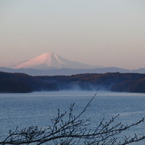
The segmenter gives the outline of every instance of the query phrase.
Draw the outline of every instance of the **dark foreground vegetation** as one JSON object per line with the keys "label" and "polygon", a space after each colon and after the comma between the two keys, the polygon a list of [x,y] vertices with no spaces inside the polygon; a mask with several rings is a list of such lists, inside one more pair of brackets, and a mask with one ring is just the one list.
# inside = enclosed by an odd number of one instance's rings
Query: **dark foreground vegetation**
{"label": "dark foreground vegetation", "polygon": [[107,122],[104,118],[99,122],[96,120],[95,124],[92,128],[91,124],[92,125],[91,119],[87,118],[84,117],[84,114],[95,96],[94,96],[79,114],[74,114],[74,104],[72,104],[67,112],[65,112],[61,113],[58,109],[58,113],[55,118],[51,119],[51,125],[44,128],[40,128],[36,126],[32,126],[24,129],[15,128],[17,129],[13,131],[10,130],[8,135],[4,140],[0,141],[0,145],[26,145],[30,144],[35,145],[47,144],[54,145],[124,145],[134,143],[136,143],[145,139],[145,135],[138,135],[134,133],[134,135],[132,136],[125,136],[124,132],[128,131],[129,129],[139,125],[140,124],[144,122],[144,118],[141,119],[136,122],[129,125],[125,125],[120,122],[116,121],[116,119],[118,115],[113,117],[109,120]]}
{"label": "dark foreground vegetation", "polygon": [[122,92],[135,92],[144,93],[145,91],[145,74],[129,73],[115,73],[95,74],[80,74],[68,76],[31,76],[26,74],[20,73],[12,73],[0,72],[0,92],[3,93],[23,93],[37,91],[46,91],[67,90],[75,89],[88,90],[104,90]]}

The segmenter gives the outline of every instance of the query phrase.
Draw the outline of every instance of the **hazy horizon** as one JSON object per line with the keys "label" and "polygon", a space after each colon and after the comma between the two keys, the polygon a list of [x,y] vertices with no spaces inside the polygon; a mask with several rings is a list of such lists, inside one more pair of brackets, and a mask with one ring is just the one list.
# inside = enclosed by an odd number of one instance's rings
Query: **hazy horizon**
{"label": "hazy horizon", "polygon": [[95,0],[90,1],[86,0],[73,0],[75,1],[61,0],[52,1],[46,0],[27,0],[23,1],[17,0],[0,0],[0,21],[1,19],[0,28],[0,64],[7,63],[19,62],[27,60],[47,52],[54,52],[67,59],[97,66],[109,67],[110,66],[132,69],[141,68],[145,68],[145,56],[144,58],[145,50],[145,17],[144,19],[145,11],[145,0],[134,1],[136,0],[101,0],[103,1]]}

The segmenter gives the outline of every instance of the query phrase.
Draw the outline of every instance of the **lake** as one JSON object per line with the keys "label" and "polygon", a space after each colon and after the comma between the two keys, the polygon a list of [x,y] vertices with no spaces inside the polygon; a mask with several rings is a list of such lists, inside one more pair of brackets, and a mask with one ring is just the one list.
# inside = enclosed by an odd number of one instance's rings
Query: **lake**
{"label": "lake", "polygon": [[[32,125],[36,125],[42,127],[46,127],[50,125],[50,121],[53,117],[57,116],[57,109],[59,108],[61,112],[68,111],[70,104],[75,103],[74,113],[78,114],[80,112],[94,95],[96,92],[94,91],[59,91],[57,92],[37,92],[25,94],[0,94],[0,135],[1,139],[8,135],[8,131],[11,129],[14,130],[18,126],[22,128],[28,127]],[[131,124],[145,116],[145,94],[131,93],[122,93],[102,92],[98,92],[91,104],[83,115],[86,118],[90,117],[91,119],[92,125],[104,118],[108,120],[113,116],[120,114],[117,120],[125,124]],[[129,130],[127,134],[132,134],[135,132],[145,135],[145,123],[133,129]],[[145,141],[143,141],[137,144],[140,145],[144,145]]]}

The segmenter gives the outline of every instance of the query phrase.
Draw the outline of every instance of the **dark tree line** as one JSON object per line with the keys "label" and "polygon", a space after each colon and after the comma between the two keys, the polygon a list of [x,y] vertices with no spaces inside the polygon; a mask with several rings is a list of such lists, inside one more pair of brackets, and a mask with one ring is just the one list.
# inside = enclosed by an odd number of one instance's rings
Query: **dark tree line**
{"label": "dark tree line", "polygon": [[26,74],[20,73],[12,73],[0,72],[0,93],[25,93],[37,91],[47,91],[70,90],[74,89],[79,88],[83,90],[101,90],[103,89],[112,91],[123,92],[140,92],[144,93],[145,91],[145,74],[129,73],[112,73],[96,74],[98,73],[92,74],[79,74],[67,76],[31,76]]}
{"label": "dark tree line", "polygon": [[140,124],[144,122],[144,118],[141,119],[137,122],[133,123],[129,125],[125,125],[120,122],[118,124],[116,121],[116,117],[117,119],[118,115],[114,117],[107,121],[103,118],[97,125],[92,128],[91,126],[90,128],[91,122],[92,121],[88,118],[83,118],[82,116],[93,100],[95,96],[88,102],[88,103],[84,108],[78,115],[74,114],[74,108],[75,104],[72,104],[67,112],[61,113],[59,109],[56,117],[51,120],[51,125],[45,128],[40,128],[37,126],[33,126],[20,130],[17,127],[14,131],[9,130],[9,135],[2,141],[0,141],[0,145],[25,145],[32,144],[39,145],[43,144],[58,145],[124,145],[133,143],[138,142],[145,139],[145,136],[140,136],[136,134],[133,135],[135,136],[124,136],[124,140],[120,140],[120,135],[129,129]]}

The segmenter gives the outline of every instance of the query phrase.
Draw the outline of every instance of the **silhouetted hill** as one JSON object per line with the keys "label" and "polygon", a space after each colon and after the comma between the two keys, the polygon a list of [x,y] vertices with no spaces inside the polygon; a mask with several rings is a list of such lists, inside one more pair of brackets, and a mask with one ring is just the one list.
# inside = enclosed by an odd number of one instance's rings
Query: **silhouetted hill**
{"label": "silhouetted hill", "polygon": [[34,77],[21,73],[10,73],[0,72],[0,92],[7,93],[21,93],[37,91],[44,90],[56,90],[55,86],[53,84],[49,84],[49,82],[47,81],[43,81],[43,80],[36,77]]}
{"label": "silhouetted hill", "polygon": [[145,74],[129,73],[113,73],[95,74],[97,73],[91,74],[81,74],[66,76],[31,76],[26,74],[20,73],[10,73],[0,72],[0,92],[8,93],[12,92],[14,93],[18,93],[38,91],[42,91],[63,90],[79,89],[84,90],[105,90],[123,92],[145,92]]}

